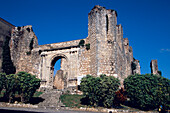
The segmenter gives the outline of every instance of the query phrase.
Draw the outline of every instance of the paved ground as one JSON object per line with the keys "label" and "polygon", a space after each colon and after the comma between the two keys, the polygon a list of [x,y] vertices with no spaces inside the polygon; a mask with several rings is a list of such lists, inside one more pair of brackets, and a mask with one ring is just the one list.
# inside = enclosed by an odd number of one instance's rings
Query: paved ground
{"label": "paved ground", "polygon": [[80,111],[72,111],[62,110],[58,110],[44,109],[39,109],[25,108],[12,108],[4,107],[0,107],[0,113],[100,113],[98,112],[94,112]]}

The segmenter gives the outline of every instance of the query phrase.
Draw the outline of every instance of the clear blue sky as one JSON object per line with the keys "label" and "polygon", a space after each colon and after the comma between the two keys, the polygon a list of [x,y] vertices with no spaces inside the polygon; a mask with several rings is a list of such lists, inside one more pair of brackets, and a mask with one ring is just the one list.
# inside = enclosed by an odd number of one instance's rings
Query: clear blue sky
{"label": "clear blue sky", "polygon": [[96,5],[100,5],[105,7],[108,9],[113,9],[117,11],[118,15],[118,24],[122,24],[124,32],[124,37],[127,37],[129,40],[134,52],[134,57],[140,61],[142,74],[150,73],[150,63],[151,59],[158,59],[158,67],[162,72],[164,77],[170,78],[170,0],[1,0],[0,15],[3,18],[16,26],[32,25],[35,33],[38,39],[40,45],[44,44],[60,42],[86,38],[88,34],[88,14],[92,8]]}

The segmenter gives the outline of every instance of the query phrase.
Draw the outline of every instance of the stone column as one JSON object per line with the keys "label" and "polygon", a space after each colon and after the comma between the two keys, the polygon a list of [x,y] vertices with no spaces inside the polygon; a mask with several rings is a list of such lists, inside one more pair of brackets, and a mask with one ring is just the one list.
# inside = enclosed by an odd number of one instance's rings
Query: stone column
{"label": "stone column", "polygon": [[151,72],[151,73],[156,75],[160,75],[158,68],[157,60],[151,60],[150,64]]}

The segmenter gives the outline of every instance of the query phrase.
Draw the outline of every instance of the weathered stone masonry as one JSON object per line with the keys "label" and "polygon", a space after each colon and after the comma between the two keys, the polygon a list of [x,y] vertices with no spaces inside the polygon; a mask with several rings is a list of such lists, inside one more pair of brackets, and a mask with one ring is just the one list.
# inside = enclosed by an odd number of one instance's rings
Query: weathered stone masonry
{"label": "weathered stone masonry", "polygon": [[[33,31],[31,26],[16,27],[12,28],[11,38],[10,42],[11,58],[16,68],[16,72],[21,71],[25,71],[36,75],[42,80],[41,85],[42,88],[53,88],[54,84],[55,84],[55,88],[62,89],[74,89],[81,82],[79,81],[84,75],[90,74],[94,76],[98,76],[101,74],[105,74],[108,76],[113,76],[118,77],[121,81],[121,85],[124,79],[129,75],[137,73],[141,74],[140,73],[140,68],[139,61],[133,58],[133,50],[131,46],[129,46],[129,41],[127,38],[123,38],[123,30],[122,25],[117,25],[117,12],[113,10],[108,10],[105,8],[97,5],[92,9],[88,15],[88,37],[84,39],[85,44],[90,44],[90,48],[88,51],[85,46],[79,46],[80,40],[76,40],[72,41],[57,43],[42,45],[38,45],[38,40]],[[61,59],[61,66],[60,75],[54,79],[53,75],[54,71],[54,65],[58,59]],[[57,86],[57,83],[53,82],[58,80],[63,85]]]}

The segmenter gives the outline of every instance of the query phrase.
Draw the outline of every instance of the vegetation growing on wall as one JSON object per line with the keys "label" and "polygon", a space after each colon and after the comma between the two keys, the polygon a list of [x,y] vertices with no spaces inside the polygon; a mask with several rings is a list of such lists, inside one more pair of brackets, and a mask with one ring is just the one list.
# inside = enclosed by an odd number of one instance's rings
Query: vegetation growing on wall
{"label": "vegetation growing on wall", "polygon": [[85,45],[85,41],[82,39],[81,39],[78,45],[80,47],[84,47],[85,46],[87,51],[88,50],[90,49],[90,43],[86,44]]}
{"label": "vegetation growing on wall", "polygon": [[90,48],[90,43],[86,44],[85,43],[86,49],[87,50],[91,49]]}
{"label": "vegetation growing on wall", "polygon": [[11,58],[9,45],[10,37],[6,36],[6,38],[3,46],[3,50],[2,57],[3,57],[2,66],[3,72],[7,74],[13,74],[17,71],[16,70],[15,66],[14,66],[12,61]]}
{"label": "vegetation growing on wall", "polygon": [[84,47],[85,41],[82,39],[81,39],[78,46],[80,46]]}

